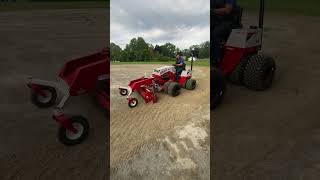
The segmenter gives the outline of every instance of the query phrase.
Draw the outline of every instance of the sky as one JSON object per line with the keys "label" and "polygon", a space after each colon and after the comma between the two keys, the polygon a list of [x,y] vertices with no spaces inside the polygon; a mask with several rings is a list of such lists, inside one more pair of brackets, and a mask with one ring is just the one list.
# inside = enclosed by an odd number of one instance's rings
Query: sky
{"label": "sky", "polygon": [[205,41],[210,41],[210,0],[111,0],[111,22],[110,26],[111,34],[110,33],[111,42],[115,43],[123,48],[129,43],[132,38],[139,37],[143,37],[147,43],[162,45],[168,42],[172,43],[182,50],[188,48],[192,45],[199,44]]}

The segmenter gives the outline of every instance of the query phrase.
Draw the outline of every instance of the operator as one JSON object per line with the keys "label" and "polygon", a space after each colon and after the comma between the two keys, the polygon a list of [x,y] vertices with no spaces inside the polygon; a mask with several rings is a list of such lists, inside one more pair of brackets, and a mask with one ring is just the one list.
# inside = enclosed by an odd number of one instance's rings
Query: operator
{"label": "operator", "polygon": [[181,74],[184,69],[185,71],[185,67],[184,58],[182,56],[182,52],[178,52],[176,55],[176,61],[174,65],[172,66],[175,66],[176,72],[176,81],[178,81]]}
{"label": "operator", "polygon": [[213,34],[212,32],[213,40],[213,64],[216,65],[222,60],[220,60],[221,52],[221,43],[226,41],[232,30],[233,20],[233,11],[236,6],[236,0],[215,0],[215,5],[213,11]]}

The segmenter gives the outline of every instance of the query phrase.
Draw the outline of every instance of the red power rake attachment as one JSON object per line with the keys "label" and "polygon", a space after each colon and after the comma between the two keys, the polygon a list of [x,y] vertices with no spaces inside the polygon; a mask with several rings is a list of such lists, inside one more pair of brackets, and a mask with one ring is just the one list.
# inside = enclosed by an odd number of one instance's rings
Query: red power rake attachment
{"label": "red power rake attachment", "polygon": [[176,74],[175,76],[176,71],[174,66],[164,66],[159,68],[154,69],[152,74],[150,77],[146,77],[146,76],[130,81],[127,87],[119,86],[119,92],[121,96],[127,96],[128,106],[132,108],[138,106],[138,99],[131,96],[134,92],[138,93],[144,100],[146,104],[150,102],[157,103],[157,96],[156,94],[160,92],[164,92],[174,97],[180,95],[180,88],[185,88],[191,90],[195,89],[196,85],[196,80],[191,79],[192,75],[192,70],[184,70],[180,76],[178,81],[176,81]]}
{"label": "red power rake attachment", "polygon": [[31,78],[29,78],[28,86],[31,90],[31,100],[33,104],[41,108],[51,107],[56,104],[56,102],[58,95],[58,91],[62,96],[60,101],[53,111],[53,119],[61,125],[58,131],[58,138],[63,144],[70,145],[80,144],[88,136],[89,130],[89,124],[86,118],[79,116],[69,116],[65,114],[62,109],[65,103],[70,96],[76,96],[87,93],[95,96],[100,105],[105,109],[109,109],[109,66],[110,68],[109,59],[109,49],[105,49],[97,53],[81,58],[68,61],[63,67],[58,75],[56,82],[49,81]]}

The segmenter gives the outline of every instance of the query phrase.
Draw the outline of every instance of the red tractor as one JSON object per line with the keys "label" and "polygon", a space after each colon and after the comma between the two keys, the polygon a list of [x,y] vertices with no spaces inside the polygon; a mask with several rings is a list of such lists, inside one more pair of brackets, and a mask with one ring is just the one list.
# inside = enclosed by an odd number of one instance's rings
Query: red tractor
{"label": "red tractor", "polygon": [[[250,89],[259,91],[267,89],[271,86],[274,77],[276,66],[274,59],[261,53],[263,32],[264,8],[265,0],[260,0],[259,25],[246,28],[243,27],[241,22],[242,8],[238,7],[236,9],[238,16],[236,17],[237,25],[232,31],[226,41],[220,44],[222,48],[221,62],[212,68],[211,76],[212,75],[211,101],[212,99],[211,106],[214,110],[221,102],[224,96],[226,89],[226,83],[225,79],[229,79],[233,83],[239,85],[243,85]],[[212,16],[213,22],[215,18],[214,13]],[[213,8],[216,1],[213,0]]]}
{"label": "red tractor", "polygon": [[119,88],[119,92],[121,96],[126,96],[128,101],[128,105],[131,109],[138,105],[138,99],[131,96],[133,92],[138,93],[144,100],[146,104],[150,102],[157,103],[157,98],[156,93],[163,92],[168,94],[173,97],[178,96],[181,88],[185,88],[189,90],[195,89],[196,85],[196,80],[192,79],[192,74],[193,56],[192,54],[191,66],[191,70],[183,70],[177,82],[176,77],[176,71],[174,66],[165,66],[158,68],[154,69],[152,75],[149,77],[143,77],[130,81],[127,87],[121,86]]}
{"label": "red tractor", "polygon": [[79,116],[70,116],[65,114],[62,110],[63,106],[70,96],[76,96],[87,93],[91,94],[96,97],[97,100],[104,109],[109,109],[109,64],[109,53],[108,49],[104,49],[103,51],[84,57],[72,60],[67,62],[60,71],[57,78],[57,82],[43,80],[32,78],[30,78],[27,84],[31,91],[31,100],[33,104],[40,108],[45,108],[53,106],[56,104],[59,93],[61,97],[60,100],[53,111],[53,118],[60,126],[58,132],[58,138],[63,144],[70,145],[74,145],[80,143],[88,136],[89,130],[89,124],[86,118]]}

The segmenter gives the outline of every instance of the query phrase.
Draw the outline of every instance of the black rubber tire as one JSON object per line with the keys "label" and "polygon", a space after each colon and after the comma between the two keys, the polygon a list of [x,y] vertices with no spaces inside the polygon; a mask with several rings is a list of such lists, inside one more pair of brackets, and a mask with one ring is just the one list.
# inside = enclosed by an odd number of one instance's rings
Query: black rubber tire
{"label": "black rubber tire", "polygon": [[275,72],[276,66],[274,59],[271,57],[259,54],[251,57],[246,67],[244,72],[244,76],[243,80],[246,87],[250,89],[259,91],[267,89],[271,87]]}
{"label": "black rubber tire", "polygon": [[240,62],[236,67],[232,73],[228,76],[229,81],[233,83],[234,84],[238,85],[242,85],[243,83],[243,77],[246,66],[250,58],[251,57],[243,57],[240,61]]}
{"label": "black rubber tire", "polygon": [[[129,102],[128,100],[128,105],[130,108],[134,108],[135,107],[138,105],[138,99],[134,98],[132,98]],[[135,101],[134,105],[133,103],[132,105],[132,101]]]}
{"label": "black rubber tire", "polygon": [[164,92],[167,93],[168,93],[168,89],[169,85],[171,82],[168,82],[164,83]]}
{"label": "black rubber tire", "polygon": [[180,85],[176,82],[171,82],[168,87],[168,94],[173,97],[175,97],[179,95],[180,93],[180,89],[181,89]]}
{"label": "black rubber tire", "polygon": [[210,109],[213,110],[217,108],[222,102],[227,88],[225,79],[222,73],[222,72],[215,68],[214,68],[211,73],[211,93],[210,91],[211,104]]}
{"label": "black rubber tire", "polygon": [[120,89],[119,93],[120,93],[121,96],[127,96],[128,94],[128,90],[126,89]]}
{"label": "black rubber tire", "polygon": [[186,84],[186,89],[190,90],[194,90],[196,87],[196,80],[192,79],[187,79]]}
{"label": "black rubber tire", "polygon": [[60,142],[64,144],[69,146],[79,144],[85,140],[88,136],[89,132],[89,124],[86,118],[85,118],[81,116],[72,116],[70,119],[71,123],[77,123],[81,124],[83,128],[83,132],[82,133],[79,137],[80,138],[72,139],[68,138],[67,136],[67,132],[68,130],[62,126],[59,127],[58,134],[58,138]]}
{"label": "black rubber tire", "polygon": [[39,99],[40,97],[41,96],[32,90],[31,91],[31,102],[36,106],[40,108],[47,108],[52,106],[56,103],[57,95],[56,89],[52,87],[48,86],[39,86],[43,89],[41,90],[49,91],[51,93],[51,97],[49,101],[47,102],[41,102]]}

